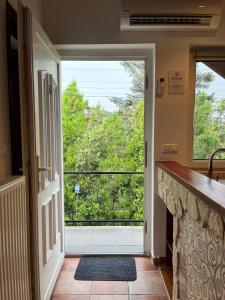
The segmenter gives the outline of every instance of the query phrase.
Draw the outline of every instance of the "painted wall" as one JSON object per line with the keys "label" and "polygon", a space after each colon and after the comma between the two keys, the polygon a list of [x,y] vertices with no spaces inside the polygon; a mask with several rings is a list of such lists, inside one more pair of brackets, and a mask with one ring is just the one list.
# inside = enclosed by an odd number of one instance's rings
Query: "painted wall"
{"label": "painted wall", "polygon": [[[19,0],[22,4],[30,9],[33,13],[35,17],[39,22],[41,25],[43,22],[43,1],[41,0]],[[16,9],[17,9],[17,5],[18,1],[16,0],[8,0],[9,3]]]}
{"label": "painted wall", "polygon": [[[8,103],[7,80],[7,70],[6,47],[5,14],[6,0],[0,0],[0,180],[11,174],[10,173],[10,149],[9,128],[9,124]],[[42,23],[42,0],[24,0],[23,3],[30,8],[33,12],[36,18]],[[15,8],[17,7],[17,0],[10,0],[11,5]]]}

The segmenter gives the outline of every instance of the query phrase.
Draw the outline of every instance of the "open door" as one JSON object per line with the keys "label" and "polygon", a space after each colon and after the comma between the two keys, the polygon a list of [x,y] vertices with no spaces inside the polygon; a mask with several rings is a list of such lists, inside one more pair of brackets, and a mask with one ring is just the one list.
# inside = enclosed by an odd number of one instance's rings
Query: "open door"
{"label": "open door", "polygon": [[61,266],[64,257],[63,234],[63,201],[62,178],[61,130],[60,73],[60,58],[47,36],[34,18],[28,9],[19,4],[18,13],[19,68],[20,80],[20,93],[22,112],[23,163],[23,172],[27,178],[29,187],[30,211],[30,222],[31,226],[30,230],[31,244],[31,263],[33,288],[34,294],[32,300],[41,300],[50,299],[51,294]]}

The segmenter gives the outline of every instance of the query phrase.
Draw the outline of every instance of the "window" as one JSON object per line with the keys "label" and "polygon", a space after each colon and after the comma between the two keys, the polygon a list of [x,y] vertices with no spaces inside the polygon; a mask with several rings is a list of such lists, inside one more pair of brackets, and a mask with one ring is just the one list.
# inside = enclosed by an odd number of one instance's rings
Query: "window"
{"label": "window", "polygon": [[[195,91],[194,125],[193,123],[194,131],[193,158],[201,160],[208,159],[211,152],[220,147],[225,147],[225,60],[202,58],[204,59],[197,59],[196,64]],[[222,153],[217,155],[216,159],[225,159],[224,153]]]}

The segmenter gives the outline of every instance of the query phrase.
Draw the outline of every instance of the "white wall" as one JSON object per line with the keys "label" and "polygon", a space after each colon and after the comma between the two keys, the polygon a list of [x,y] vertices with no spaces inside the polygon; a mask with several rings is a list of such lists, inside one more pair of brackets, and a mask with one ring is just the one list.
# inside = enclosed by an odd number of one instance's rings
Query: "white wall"
{"label": "white wall", "polygon": [[[0,180],[11,174],[10,173],[10,150],[9,127],[8,100],[7,85],[7,69],[6,46],[6,33],[5,18],[5,14],[6,0],[0,0]],[[23,3],[29,7],[30,7],[37,19],[42,23],[42,0],[24,0]],[[17,6],[17,0],[10,0],[10,2],[15,9]]]}

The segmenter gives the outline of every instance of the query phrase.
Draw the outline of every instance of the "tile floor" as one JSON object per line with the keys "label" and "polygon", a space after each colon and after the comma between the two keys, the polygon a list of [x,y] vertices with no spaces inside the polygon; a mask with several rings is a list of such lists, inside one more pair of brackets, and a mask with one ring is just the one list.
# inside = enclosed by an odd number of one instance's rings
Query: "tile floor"
{"label": "tile floor", "polygon": [[165,286],[161,275],[159,269],[152,264],[150,259],[145,257],[136,257],[137,276],[137,280],[133,282],[113,281],[79,281],[74,279],[74,274],[80,258],[65,258],[63,266],[53,292],[51,300],[169,300]]}

